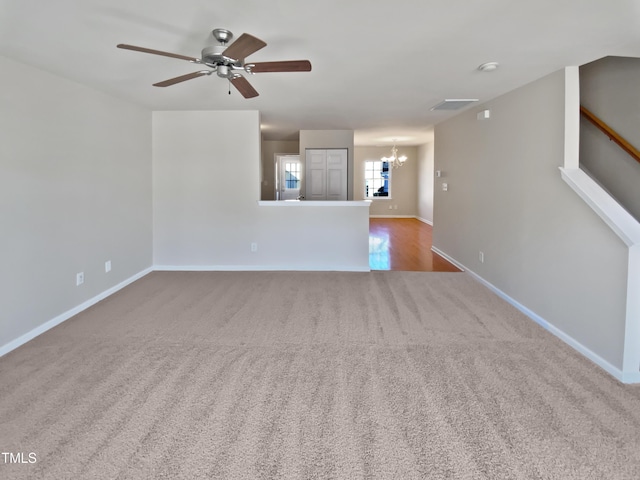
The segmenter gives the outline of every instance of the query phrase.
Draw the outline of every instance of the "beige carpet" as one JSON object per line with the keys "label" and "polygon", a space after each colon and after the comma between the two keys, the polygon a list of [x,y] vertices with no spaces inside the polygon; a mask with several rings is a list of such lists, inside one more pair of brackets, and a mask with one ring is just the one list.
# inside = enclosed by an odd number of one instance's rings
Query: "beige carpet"
{"label": "beige carpet", "polygon": [[0,479],[431,479],[640,479],[640,386],[623,386],[463,273],[376,272],[366,273],[209,272],[205,273],[155,272],[0,359],[0,452],[35,454],[36,463],[7,464],[0,454]]}

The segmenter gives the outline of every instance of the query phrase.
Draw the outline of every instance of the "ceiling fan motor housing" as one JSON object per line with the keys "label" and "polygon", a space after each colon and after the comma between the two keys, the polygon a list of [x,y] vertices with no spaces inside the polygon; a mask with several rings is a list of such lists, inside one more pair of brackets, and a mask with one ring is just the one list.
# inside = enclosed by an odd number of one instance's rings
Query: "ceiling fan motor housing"
{"label": "ceiling fan motor housing", "polygon": [[229,78],[233,76],[233,70],[244,70],[244,66],[240,60],[236,60],[222,55],[227,46],[224,45],[208,46],[204,48],[201,53],[201,62],[213,68],[217,68],[217,75],[224,78]]}

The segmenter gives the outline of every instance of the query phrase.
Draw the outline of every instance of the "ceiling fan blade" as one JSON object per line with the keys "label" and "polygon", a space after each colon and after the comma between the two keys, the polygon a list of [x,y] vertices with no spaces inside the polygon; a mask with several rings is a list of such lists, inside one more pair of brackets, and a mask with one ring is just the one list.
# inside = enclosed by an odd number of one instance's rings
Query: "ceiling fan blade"
{"label": "ceiling fan blade", "polygon": [[201,60],[197,58],[167,52],[130,45],[124,44],[118,44],[117,47],[118,48],[136,51],[152,54],[175,58],[181,59],[189,61],[196,63],[201,63]]}
{"label": "ceiling fan blade", "polygon": [[248,81],[245,77],[239,76],[230,80],[236,89],[242,94],[244,98],[251,98],[255,97],[259,95],[258,93]]}
{"label": "ceiling fan blade", "polygon": [[265,42],[249,34],[244,33],[221,53],[222,55],[237,60],[243,59],[262,48],[266,46]]}
{"label": "ceiling fan blade", "polygon": [[275,72],[306,72],[311,71],[311,63],[307,60],[295,60],[291,61],[258,62],[252,64],[251,71],[252,73]]}
{"label": "ceiling fan blade", "polygon": [[209,75],[212,71],[208,71],[200,71],[176,77],[160,82],[153,84],[153,86],[162,87],[166,87],[205,75]]}

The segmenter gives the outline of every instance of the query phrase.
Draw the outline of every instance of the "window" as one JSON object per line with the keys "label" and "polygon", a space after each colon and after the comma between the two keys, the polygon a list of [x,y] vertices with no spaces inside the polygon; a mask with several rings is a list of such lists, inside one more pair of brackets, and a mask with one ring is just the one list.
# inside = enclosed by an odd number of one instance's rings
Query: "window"
{"label": "window", "polygon": [[365,187],[364,198],[390,197],[390,176],[389,163],[378,160],[376,161],[365,161]]}
{"label": "window", "polygon": [[285,162],[285,177],[286,189],[300,189],[300,178],[301,174],[300,169],[300,162]]}

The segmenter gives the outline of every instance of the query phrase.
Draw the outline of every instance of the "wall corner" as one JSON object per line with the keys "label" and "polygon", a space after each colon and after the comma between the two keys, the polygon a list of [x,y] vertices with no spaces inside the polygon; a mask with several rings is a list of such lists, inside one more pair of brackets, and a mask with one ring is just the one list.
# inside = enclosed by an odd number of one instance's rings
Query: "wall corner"
{"label": "wall corner", "polygon": [[565,127],[564,158],[564,168],[579,168],[580,119],[580,98],[579,67],[577,66],[565,67]]}

